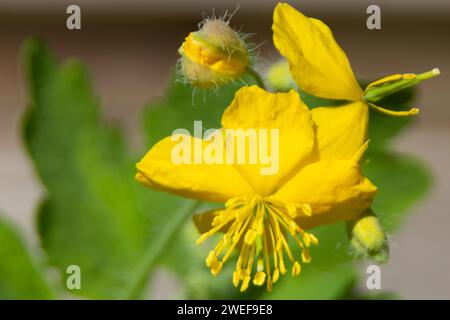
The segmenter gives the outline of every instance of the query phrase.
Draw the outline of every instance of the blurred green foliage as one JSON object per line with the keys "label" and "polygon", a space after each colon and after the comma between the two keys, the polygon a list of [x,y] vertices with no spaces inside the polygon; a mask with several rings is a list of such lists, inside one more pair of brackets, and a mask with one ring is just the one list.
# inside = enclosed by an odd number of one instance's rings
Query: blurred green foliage
{"label": "blurred green foliage", "polygon": [[[301,299],[378,298],[375,296],[359,296],[353,289],[358,279],[357,264],[348,253],[347,227],[342,223],[316,228],[313,232],[320,240],[320,245],[312,250],[313,262],[305,267],[300,278],[282,277],[270,295],[263,288],[252,288],[243,294],[231,286],[231,262],[217,278],[212,277],[204,264],[210,243],[195,246],[197,235],[190,220],[191,215],[211,207],[209,203],[200,203],[144,188],[133,179],[135,159],[127,149],[120,131],[105,124],[102,120],[100,105],[88,78],[86,69],[78,60],[70,60],[59,66],[43,43],[30,38],[24,44],[24,65],[28,83],[30,104],[24,122],[24,139],[39,176],[47,191],[38,212],[38,229],[40,240],[49,264],[57,268],[61,283],[52,287],[65,287],[66,270],[69,265],[79,265],[82,272],[82,288],[69,292],[93,299],[146,298],[146,285],[155,267],[162,267],[172,271],[180,281],[182,289],[176,298],[238,298]],[[404,120],[371,113],[370,131],[371,143],[363,169],[366,174],[380,189],[373,208],[388,231],[394,230],[415,202],[424,195],[430,183],[426,168],[418,161],[390,150],[390,140],[410,123],[411,119]],[[192,129],[194,120],[202,120],[206,129],[220,127],[220,119],[223,111],[230,103],[238,86],[230,85],[215,91],[194,91],[191,87],[172,80],[165,97],[145,106],[143,117],[147,146],[142,155],[156,142],[178,128]],[[55,297],[15,231],[0,220],[0,278],[0,298],[50,298]],[[383,104],[395,109],[411,104],[412,91],[405,91],[386,99]],[[301,94],[310,107],[322,104],[332,105],[337,103]],[[389,298],[394,296],[385,294],[377,297]]]}
{"label": "blurred green foliage", "polygon": [[92,298],[126,298],[134,296],[145,282],[154,262],[167,243],[171,241],[179,226],[192,210],[193,202],[145,189],[134,180],[134,161],[127,152],[119,132],[103,124],[100,120],[100,109],[97,99],[91,89],[86,70],[79,61],[71,60],[59,67],[41,42],[30,40],[25,45],[24,57],[31,98],[29,109],[24,122],[25,141],[38,173],[48,192],[39,210],[38,228],[42,243],[51,264],[59,268],[64,283],[66,266],[76,264],[82,269],[82,289],[77,293]]}
{"label": "blurred green foliage", "polygon": [[0,217],[0,299],[52,299],[53,295],[48,285],[36,263],[30,256],[29,252],[19,234],[10,224]]}

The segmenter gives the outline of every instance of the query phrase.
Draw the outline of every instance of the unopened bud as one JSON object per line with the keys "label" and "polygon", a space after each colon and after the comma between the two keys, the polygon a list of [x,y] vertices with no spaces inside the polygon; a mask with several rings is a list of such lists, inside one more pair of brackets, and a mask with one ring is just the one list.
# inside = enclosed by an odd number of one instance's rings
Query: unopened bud
{"label": "unopened bud", "polygon": [[179,50],[181,57],[181,70],[187,82],[194,86],[204,88],[216,87],[238,79],[246,72],[250,64],[249,51],[244,41],[239,37],[238,33],[229,26],[228,22],[221,19],[207,19],[201,25],[199,30],[188,35]]}
{"label": "unopened bud", "polygon": [[271,65],[267,71],[266,76],[266,81],[269,86],[273,89],[277,91],[286,92],[291,89],[296,88],[295,82],[291,75],[288,62],[284,60],[281,60]]}
{"label": "unopened bud", "polygon": [[385,233],[384,233],[378,219],[369,208],[367,212],[356,218],[348,224],[349,229],[350,243],[351,248],[357,255],[361,255],[378,262],[387,262],[389,259],[389,249]]}

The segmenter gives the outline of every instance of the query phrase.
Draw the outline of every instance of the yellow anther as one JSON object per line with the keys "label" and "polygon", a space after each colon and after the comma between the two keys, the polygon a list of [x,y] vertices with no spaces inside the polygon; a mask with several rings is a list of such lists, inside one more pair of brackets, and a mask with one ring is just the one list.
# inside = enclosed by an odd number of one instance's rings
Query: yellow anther
{"label": "yellow anther", "polygon": [[295,204],[289,203],[291,204],[286,205],[287,212],[289,216],[294,217],[296,217],[297,213],[297,208]]}
{"label": "yellow anther", "polygon": [[260,271],[256,273],[253,279],[253,284],[258,286],[262,286],[264,284],[266,277],[266,273],[261,271]]}
{"label": "yellow anther", "polygon": [[223,263],[217,260],[213,262],[210,267],[211,273],[211,274],[215,276],[219,274],[223,266]]}
{"label": "yellow anther", "polygon": [[255,230],[251,229],[249,230],[248,230],[245,236],[245,238],[244,240],[247,245],[252,245],[254,242],[257,236],[257,232]]}
{"label": "yellow anther", "polygon": [[306,247],[309,247],[311,243],[311,241],[310,234],[305,232],[304,234],[303,232],[302,238],[304,243]]}
{"label": "yellow anther", "polygon": [[294,220],[291,220],[289,223],[289,231],[291,235],[295,235],[298,230],[298,227]]}
{"label": "yellow anther", "polygon": [[393,74],[395,75],[390,75],[381,79],[375,81],[371,83],[367,86],[365,90],[367,91],[368,89],[390,82],[397,81],[401,79],[402,79],[402,74]]}
{"label": "yellow anther", "polygon": [[296,260],[292,268],[292,276],[298,276],[300,274],[301,270],[301,266],[299,262],[297,261]]}
{"label": "yellow anther", "polygon": [[241,279],[241,272],[236,270],[236,271],[233,272],[233,284],[236,288],[238,286]]}
{"label": "yellow anther", "polygon": [[318,245],[319,241],[313,234],[309,233],[309,236],[312,244],[317,245]]}
{"label": "yellow anther", "polygon": [[391,82],[398,81],[402,79],[413,79],[417,77],[417,74],[411,73],[406,73],[404,74],[397,74],[391,75],[375,81],[371,83],[366,87],[365,91],[366,91],[371,88],[375,87]]}
{"label": "yellow anther", "polygon": [[215,216],[212,222],[212,226],[214,227],[218,225],[223,222],[223,217],[220,215],[216,215],[218,216]]}
{"label": "yellow anther", "polygon": [[213,251],[210,251],[205,261],[207,266],[210,267],[218,260],[216,255],[215,250],[211,250]]}
{"label": "yellow anther", "polygon": [[417,77],[417,75],[413,73],[405,73],[407,74],[403,74],[402,77],[404,79],[413,79]]}
{"label": "yellow anther", "polygon": [[243,280],[243,282],[241,286],[240,291],[243,292],[248,288],[250,280],[251,280],[251,277],[249,276],[245,276]]}
{"label": "yellow anther", "polygon": [[369,103],[369,106],[378,111],[385,114],[392,116],[396,116],[400,117],[405,116],[410,116],[418,114],[420,110],[417,108],[411,108],[410,110],[404,111],[395,111],[380,107],[372,103]]}
{"label": "yellow anther", "polygon": [[311,258],[309,250],[305,249],[303,250],[302,251],[302,255],[301,253],[302,259],[302,261],[305,263],[309,263],[311,260]]}
{"label": "yellow anther", "polygon": [[274,270],[272,277],[273,279],[273,283],[276,283],[278,281],[280,272],[279,273],[279,269],[278,268]]}
{"label": "yellow anther", "polygon": [[310,205],[308,204],[303,204],[301,205],[302,211],[306,216],[311,216],[312,214],[312,209]]}
{"label": "yellow anther", "polygon": [[286,274],[287,271],[285,266],[284,261],[283,259],[280,259],[280,269],[279,267],[280,272],[282,275]]}

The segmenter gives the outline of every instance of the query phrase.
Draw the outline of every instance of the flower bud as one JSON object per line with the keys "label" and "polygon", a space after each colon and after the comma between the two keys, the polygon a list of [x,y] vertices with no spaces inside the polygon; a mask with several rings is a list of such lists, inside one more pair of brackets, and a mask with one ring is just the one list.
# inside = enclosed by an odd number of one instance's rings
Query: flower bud
{"label": "flower bud", "polygon": [[179,50],[181,57],[181,71],[187,82],[196,87],[205,88],[215,87],[239,79],[246,72],[250,62],[249,51],[245,43],[233,29],[229,26],[228,22],[221,19],[207,19],[201,25],[199,30],[188,35]]}
{"label": "flower bud", "polygon": [[269,86],[276,91],[281,92],[286,92],[291,89],[296,88],[296,84],[294,80],[291,75],[288,62],[284,60],[281,60],[271,65],[266,74],[266,81]]}
{"label": "flower bud", "polygon": [[380,263],[389,261],[389,249],[386,237],[377,218],[370,209],[349,223],[348,224],[351,249],[359,256],[364,256]]}

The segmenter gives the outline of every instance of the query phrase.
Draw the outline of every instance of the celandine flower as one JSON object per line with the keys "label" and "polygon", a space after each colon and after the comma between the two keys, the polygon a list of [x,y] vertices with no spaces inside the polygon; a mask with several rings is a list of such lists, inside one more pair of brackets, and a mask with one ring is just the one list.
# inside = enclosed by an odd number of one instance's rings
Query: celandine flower
{"label": "celandine flower", "polygon": [[361,112],[367,117],[367,105],[379,111],[393,116],[405,116],[417,114],[420,110],[414,107],[408,111],[392,111],[373,104],[383,97],[416,84],[423,80],[439,75],[439,70],[437,69],[417,75],[412,73],[406,74],[395,74],[373,82],[363,91],[356,80],[346,55],[336,42],[330,29],[320,20],[307,17],[286,3],[279,3],[275,9],[273,19],[273,38],[275,46],[284,57],[288,60],[292,76],[300,88],[307,92],[319,97],[342,100],[347,100],[362,108]]}
{"label": "celandine flower", "polygon": [[246,72],[251,60],[248,46],[237,32],[229,26],[229,22],[222,18],[213,18],[211,19],[206,19],[201,25],[199,30],[188,35],[179,50],[181,57],[180,61],[182,74],[187,82],[196,87],[205,88],[216,87],[238,79]]}
{"label": "celandine flower", "polygon": [[[353,108],[359,122],[366,123],[368,119],[368,110],[369,106],[378,111],[392,116],[405,116],[414,115],[419,112],[419,108],[413,108],[408,111],[394,111],[379,107],[375,103],[384,97],[401,90],[415,85],[424,80],[439,75],[439,68],[418,75],[409,73],[392,75],[371,83],[363,91],[356,80],[349,62],[345,53],[336,42],[330,29],[320,20],[307,17],[286,3],[280,3],[275,8],[273,18],[273,38],[275,46],[288,61],[291,75],[300,89],[319,97],[347,101],[347,108]],[[384,262],[388,260],[389,252],[385,236],[379,224],[378,220],[369,209],[362,215],[351,222],[351,246],[356,254],[369,257],[379,262]],[[339,142],[344,142],[353,132],[336,123],[325,115],[322,121],[331,121],[324,126],[330,131],[334,131]],[[340,143],[336,141],[326,147],[336,153]],[[321,111],[317,111],[316,119],[321,117]],[[325,133],[318,131],[319,135]]]}
{"label": "celandine flower", "polygon": [[[171,137],[167,137],[156,144],[137,165],[137,179],[149,187],[200,200],[224,202],[224,208],[210,211],[194,217],[194,221],[202,234],[198,243],[219,232],[225,233],[207,257],[206,263],[213,275],[217,275],[235,250],[239,252],[232,283],[245,291],[253,278],[253,285],[266,285],[269,292],[279,276],[289,269],[294,277],[301,272],[301,263],[310,263],[309,245],[318,243],[317,238],[306,230],[315,226],[353,219],[370,207],[377,188],[361,173],[358,163],[367,146],[366,136],[367,120],[360,121],[360,110],[352,105],[336,108],[317,108],[310,111],[300,99],[298,93],[292,90],[286,93],[269,93],[257,86],[240,88],[233,101],[223,114],[221,133],[226,129],[279,129],[279,171],[273,175],[261,175],[262,163],[250,164],[245,163],[175,164],[172,160],[172,153],[177,142]],[[192,143],[208,148],[213,140],[186,136]],[[293,250],[291,244],[298,246],[301,251]],[[231,150],[224,149],[225,154]]]}

